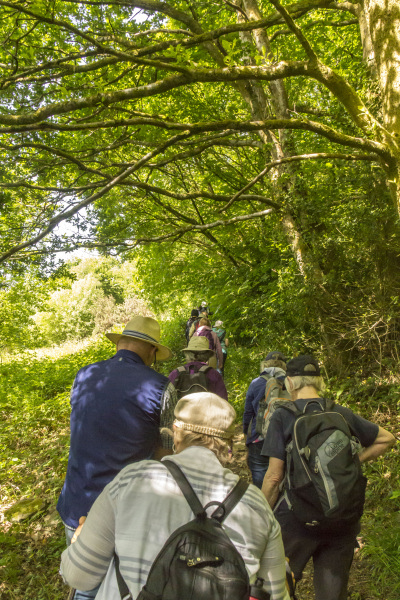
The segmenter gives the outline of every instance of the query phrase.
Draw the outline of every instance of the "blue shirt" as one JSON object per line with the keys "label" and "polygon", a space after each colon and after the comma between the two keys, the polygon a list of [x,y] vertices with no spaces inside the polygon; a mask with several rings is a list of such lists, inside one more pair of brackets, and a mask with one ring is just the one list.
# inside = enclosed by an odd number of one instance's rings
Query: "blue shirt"
{"label": "blue shirt", "polygon": [[57,508],[64,523],[70,527],[77,527],[80,516],[86,515],[98,495],[120,470],[130,463],[151,457],[153,451],[160,442],[159,430],[161,401],[169,379],[148,367],[136,353],[124,349],[119,351],[110,359],[89,365],[81,369],[76,376],[71,393],[70,448],[66,478],[58,501]]}

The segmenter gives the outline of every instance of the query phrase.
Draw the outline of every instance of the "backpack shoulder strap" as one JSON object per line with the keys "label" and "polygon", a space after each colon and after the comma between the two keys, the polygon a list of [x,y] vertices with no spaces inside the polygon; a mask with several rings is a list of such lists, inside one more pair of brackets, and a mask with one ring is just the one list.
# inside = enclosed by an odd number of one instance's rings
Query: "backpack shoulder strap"
{"label": "backpack shoulder strap", "polygon": [[266,381],[267,381],[272,378],[271,377],[271,376],[266,374],[261,374],[260,377],[262,378]]}
{"label": "backpack shoulder strap", "polygon": [[222,523],[225,519],[232,511],[241,499],[249,487],[249,483],[243,479],[239,479],[239,480],[229,493],[225,499],[217,508],[212,514],[211,517]]}
{"label": "backpack shoulder strap", "polygon": [[198,372],[200,372],[207,373],[212,367],[209,365],[205,365],[201,367]]}
{"label": "backpack shoulder strap", "polygon": [[206,514],[204,509],[201,503],[188,480],[178,465],[174,462],[165,458],[162,463],[168,470],[174,479],[181,490],[183,494],[189,505],[196,517],[204,517]]}
{"label": "backpack shoulder strap", "polygon": [[329,411],[333,410],[334,406],[335,408],[335,403],[332,399],[328,398],[325,399],[326,403],[326,410]]}
{"label": "backpack shoulder strap", "polygon": [[118,555],[114,551],[114,561],[115,571],[119,592],[122,600],[132,600],[132,596],[126,583],[122,576],[120,569],[120,563]]}
{"label": "backpack shoulder strap", "polygon": [[183,366],[181,366],[177,368],[177,371],[180,373],[182,373],[186,371],[186,368]]}
{"label": "backpack shoulder strap", "polygon": [[[206,507],[203,507],[188,480],[178,465],[174,462],[165,458],[162,462],[166,467],[177,483],[196,517],[202,517],[206,516],[206,508],[214,502],[209,503]],[[240,479],[222,503],[218,503],[218,506],[211,516],[221,523],[231,512],[240,500],[246,491],[249,485],[245,480]]]}
{"label": "backpack shoulder strap", "polygon": [[295,405],[293,401],[288,400],[287,402],[281,404],[276,408],[281,408],[286,410],[290,412],[296,416],[296,417],[301,415],[303,414]]}

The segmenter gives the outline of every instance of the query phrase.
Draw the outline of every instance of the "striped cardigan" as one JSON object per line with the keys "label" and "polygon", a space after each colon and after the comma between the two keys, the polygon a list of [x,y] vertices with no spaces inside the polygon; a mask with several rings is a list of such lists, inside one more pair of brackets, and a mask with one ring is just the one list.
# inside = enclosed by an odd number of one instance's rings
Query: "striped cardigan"
{"label": "striped cardigan", "polygon": [[[91,590],[103,581],[95,600],[120,600],[112,558],[115,550],[120,558],[121,571],[134,599],[145,583],[152,563],[162,546],[173,531],[193,518],[193,514],[174,480],[162,463],[147,460],[127,466],[108,484],[91,509],[78,540],[62,553],[61,573],[66,583],[80,590]],[[242,556],[252,583],[258,576],[265,580],[264,588],[271,594],[271,600],[289,600],[285,587],[285,573],[284,554],[279,525],[275,519],[269,506],[259,489],[251,484],[244,496],[223,524],[224,529]],[[180,466],[189,480],[203,505],[211,501],[222,501],[237,482],[238,476],[228,469],[223,468],[213,452],[203,447],[192,446],[169,458]]]}

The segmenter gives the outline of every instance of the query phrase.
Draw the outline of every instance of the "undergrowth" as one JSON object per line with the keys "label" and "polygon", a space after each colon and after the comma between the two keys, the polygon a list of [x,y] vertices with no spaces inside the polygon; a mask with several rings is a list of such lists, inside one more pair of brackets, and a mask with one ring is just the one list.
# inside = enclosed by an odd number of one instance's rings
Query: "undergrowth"
{"label": "undergrowth", "polygon": [[[20,355],[10,362],[0,364],[0,518],[1,522],[0,543],[2,551],[0,557],[0,597],[4,600],[24,599],[47,600],[58,600],[66,597],[66,589],[58,575],[59,557],[65,546],[63,526],[55,511],[55,505],[63,483],[67,466],[69,439],[69,393],[75,374],[83,365],[109,357],[114,351],[107,341],[99,340],[87,348],[76,353],[55,358],[34,359],[30,354]],[[31,518],[20,523],[10,523],[3,513],[18,500],[38,498],[43,499],[43,509]]]}
{"label": "undergrowth", "polygon": [[[103,338],[93,342],[89,347],[68,355],[37,358],[27,354],[18,356],[0,365],[0,410],[1,414],[0,435],[0,518],[1,522],[0,543],[0,595],[3,600],[60,600],[66,597],[67,591],[58,573],[60,555],[65,545],[63,527],[54,508],[64,479],[68,456],[69,428],[69,391],[75,375],[79,368],[87,364],[110,357],[114,350],[108,341]],[[366,506],[361,536],[362,546],[361,555],[369,574],[367,593],[360,592],[360,600],[397,600],[400,595],[400,523],[399,450],[395,447],[390,453],[365,467],[369,480]],[[398,435],[400,424],[398,413],[399,389],[397,378],[377,381],[348,379],[343,382],[330,381],[328,391],[330,396]],[[230,400],[237,412],[239,422],[242,416],[246,391],[251,380],[259,374],[259,365],[264,353],[258,348],[235,347],[234,342],[230,347],[225,372]],[[17,523],[8,521],[3,512],[18,501],[27,498],[39,498],[44,502],[41,510],[29,519]],[[176,323],[171,323],[163,332],[163,340],[175,352],[171,360],[157,367],[166,374],[184,360],[179,350],[184,344],[183,334],[176,335]]]}

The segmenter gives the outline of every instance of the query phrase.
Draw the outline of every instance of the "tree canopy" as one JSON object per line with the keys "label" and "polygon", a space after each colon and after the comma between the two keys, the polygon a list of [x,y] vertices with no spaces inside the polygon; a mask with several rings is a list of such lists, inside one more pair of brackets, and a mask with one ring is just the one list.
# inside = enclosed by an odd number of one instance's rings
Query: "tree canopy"
{"label": "tree canopy", "polygon": [[[258,299],[252,310],[277,314],[277,302],[288,320],[315,312],[316,323],[332,317],[331,326],[324,325],[324,340],[329,343],[329,328],[336,340],[338,314],[344,337],[358,310],[366,332],[375,322],[389,323],[398,302],[399,199],[400,71],[400,8],[395,0],[281,2],[277,0],[143,1],[38,0],[15,2],[0,1],[2,12],[0,142],[3,166],[0,182],[1,262],[6,273],[18,272],[33,261],[38,263],[57,252],[84,246],[128,258],[140,253],[144,280],[160,290],[160,304],[173,292],[172,275],[190,290],[194,280],[198,290],[224,286],[227,298],[242,289],[238,303],[243,306],[243,293]],[[65,234],[62,221],[73,223],[74,235]],[[184,268],[196,275],[185,279]]]}
{"label": "tree canopy", "polygon": [[[294,240],[301,234],[291,200],[300,194],[296,182],[305,161],[341,162],[360,161],[382,168],[395,199],[397,190],[398,83],[395,68],[399,9],[388,0],[383,7],[393,15],[391,27],[378,16],[382,2],[351,3],[322,0],[280,4],[277,0],[224,2],[131,2],[51,1],[36,0],[25,2],[2,2],[1,91],[3,99],[0,122],[3,174],[1,183],[4,226],[1,261],[15,261],[33,253],[81,245],[123,249],[145,242],[175,239],[192,231],[215,244],[214,228],[281,212],[286,233]],[[76,219],[78,234],[73,241],[56,234],[58,224],[65,219]]]}

